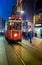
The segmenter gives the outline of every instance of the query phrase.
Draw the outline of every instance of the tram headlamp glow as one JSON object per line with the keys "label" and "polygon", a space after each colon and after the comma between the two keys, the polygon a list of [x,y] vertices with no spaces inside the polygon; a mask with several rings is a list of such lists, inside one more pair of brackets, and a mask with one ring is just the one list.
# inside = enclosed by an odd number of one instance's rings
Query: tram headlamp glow
{"label": "tram headlamp glow", "polygon": [[18,34],[14,34],[15,38],[17,35]]}

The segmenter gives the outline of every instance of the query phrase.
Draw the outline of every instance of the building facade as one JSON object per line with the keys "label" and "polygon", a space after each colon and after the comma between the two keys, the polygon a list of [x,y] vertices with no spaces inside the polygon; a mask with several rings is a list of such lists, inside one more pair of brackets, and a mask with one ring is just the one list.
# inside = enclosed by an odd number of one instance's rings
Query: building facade
{"label": "building facade", "polygon": [[22,0],[17,0],[17,15],[20,16],[21,16],[22,4]]}
{"label": "building facade", "polygon": [[36,6],[36,9],[35,16],[33,16],[34,24],[35,29],[34,27],[35,31],[34,29],[35,33],[35,36],[39,38],[42,38],[42,4],[41,3],[42,1],[38,0],[37,1],[37,2],[35,6]]}
{"label": "building facade", "polygon": [[2,20],[4,19],[0,17],[0,33],[3,33],[5,28],[5,20]]}

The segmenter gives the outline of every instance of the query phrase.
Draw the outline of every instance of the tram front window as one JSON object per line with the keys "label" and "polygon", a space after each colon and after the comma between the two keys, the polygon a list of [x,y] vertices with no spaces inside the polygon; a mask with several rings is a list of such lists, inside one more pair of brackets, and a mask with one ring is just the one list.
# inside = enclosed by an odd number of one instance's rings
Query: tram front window
{"label": "tram front window", "polygon": [[20,30],[21,28],[21,24],[19,23],[14,23],[13,29],[14,27],[16,30]]}
{"label": "tram front window", "polygon": [[15,23],[11,25],[8,25],[8,29],[10,30],[13,29],[20,30],[21,28],[21,23]]}

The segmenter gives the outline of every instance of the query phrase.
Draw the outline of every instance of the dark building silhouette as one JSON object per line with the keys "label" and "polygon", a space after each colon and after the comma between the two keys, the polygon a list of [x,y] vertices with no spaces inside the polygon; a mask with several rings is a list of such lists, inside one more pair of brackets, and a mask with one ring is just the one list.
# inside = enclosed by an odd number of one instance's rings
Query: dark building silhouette
{"label": "dark building silhouette", "polygon": [[41,9],[42,7],[42,0],[37,0],[36,5],[36,10]]}
{"label": "dark building silhouette", "polygon": [[34,19],[32,19],[33,17],[33,4],[34,6],[33,2],[35,1],[29,0],[23,0],[22,3],[23,11],[25,12],[23,16],[23,19],[27,19],[31,21]]}
{"label": "dark building silhouette", "polygon": [[12,6],[12,15],[15,15],[17,12],[17,7],[16,6]]}

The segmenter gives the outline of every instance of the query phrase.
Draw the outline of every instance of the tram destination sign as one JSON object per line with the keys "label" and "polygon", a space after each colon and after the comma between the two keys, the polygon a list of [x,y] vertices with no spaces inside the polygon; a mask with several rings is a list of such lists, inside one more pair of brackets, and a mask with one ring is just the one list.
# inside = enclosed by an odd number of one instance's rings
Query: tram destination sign
{"label": "tram destination sign", "polygon": [[21,20],[10,20],[7,22],[21,22]]}

